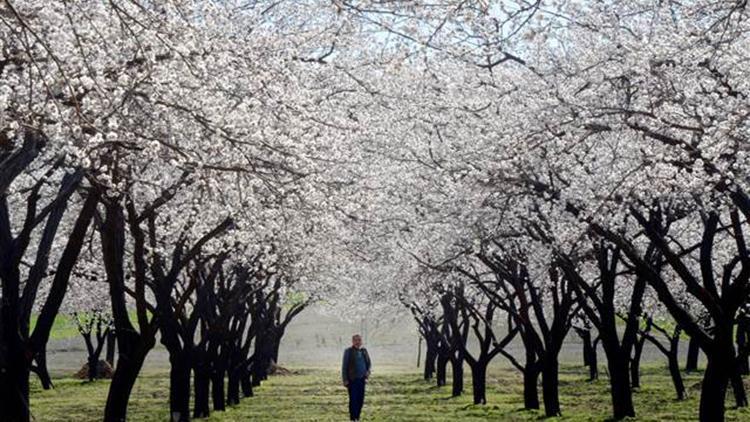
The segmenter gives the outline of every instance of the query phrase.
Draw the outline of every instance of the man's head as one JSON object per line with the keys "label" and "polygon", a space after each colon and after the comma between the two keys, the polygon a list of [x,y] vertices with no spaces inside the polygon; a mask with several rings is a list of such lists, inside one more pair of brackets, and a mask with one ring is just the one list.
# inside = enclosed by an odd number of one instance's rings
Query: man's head
{"label": "man's head", "polygon": [[356,334],[352,336],[352,347],[359,349],[362,345],[363,342],[362,339],[361,335],[357,334]]}

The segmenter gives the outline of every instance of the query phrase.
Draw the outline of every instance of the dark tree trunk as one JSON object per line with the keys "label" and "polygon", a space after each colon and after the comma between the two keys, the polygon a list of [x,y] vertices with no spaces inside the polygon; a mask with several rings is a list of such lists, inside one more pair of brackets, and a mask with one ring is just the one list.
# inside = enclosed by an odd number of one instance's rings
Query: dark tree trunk
{"label": "dark tree trunk", "polygon": [[437,387],[445,386],[447,383],[447,365],[449,360],[444,354],[440,354],[437,358],[436,383]]}
{"label": "dark tree trunk", "polygon": [[474,404],[487,404],[486,395],[486,374],[488,362],[480,360],[471,366],[473,399]]}
{"label": "dark tree trunk", "polygon": [[451,358],[452,376],[452,397],[457,397],[461,395],[463,391],[463,357],[457,357],[452,359]]}
{"label": "dark tree trunk", "polygon": [[15,347],[7,347],[10,345],[2,345],[8,348],[9,353],[7,356],[8,360],[7,367],[3,368],[5,372],[0,372],[0,405],[2,405],[2,420],[25,422],[29,420],[30,416],[28,400],[29,396],[29,379],[30,371],[28,363],[21,353],[14,353]]}
{"label": "dark tree trunk", "polygon": [[611,394],[613,406],[613,416],[616,421],[627,417],[635,417],[635,412],[632,397],[632,392],[629,377],[629,360],[627,356],[620,356],[612,354],[608,358],[608,367],[610,375],[610,380]]}
{"label": "dark tree trunk", "polygon": [[699,415],[701,422],[720,422],[724,421],[725,401],[730,374],[728,365],[723,359],[716,357],[708,356],[708,360],[702,383]]}
{"label": "dark tree trunk", "polygon": [[539,371],[534,363],[527,363],[523,371],[524,379],[523,381],[524,385],[524,409],[539,409],[540,406],[538,394],[538,385]]}
{"label": "dark tree trunk", "polygon": [[[548,417],[552,417],[561,416],[559,397],[559,364],[557,360],[557,356],[550,356],[545,358],[543,366],[542,375],[543,398],[545,409],[545,415]],[[549,356],[550,352],[547,353]]]}
{"label": "dark tree trunk", "polygon": [[99,378],[98,364],[99,362],[98,356],[94,354],[89,354],[87,361],[88,361],[88,378],[90,382],[95,380]]}
{"label": "dark tree trunk", "polygon": [[[130,350],[126,353],[121,352],[117,364],[109,389],[104,418],[104,422],[125,422],[127,419],[127,410],[130,394],[139,374],[148,352],[154,345],[139,345],[125,346]],[[123,337],[120,337],[120,347],[123,347]],[[132,336],[139,336],[133,332]]]}
{"label": "dark tree trunk", "polygon": [[172,422],[187,422],[190,418],[190,382],[191,368],[189,358],[185,356],[176,355],[170,357],[171,368],[170,369],[170,414]]}
{"label": "dark tree trunk", "polygon": [[215,370],[211,377],[211,388],[213,405],[213,409],[217,411],[224,411],[226,407],[226,403],[224,386],[225,370],[222,368]]}
{"label": "dark tree trunk", "polygon": [[426,343],[426,352],[424,364],[424,380],[430,380],[432,379],[436,369],[436,363],[437,355],[434,344],[432,346],[428,340]]}
{"label": "dark tree trunk", "polygon": [[193,418],[204,418],[210,416],[210,375],[208,370],[196,368],[194,380],[194,405]]}
{"label": "dark tree trunk", "polygon": [[633,357],[630,361],[630,379],[632,388],[640,388],[640,365],[643,348],[646,340],[645,336],[641,336],[633,345],[634,350]]}
{"label": "dark tree trunk", "polygon": [[240,381],[239,370],[235,369],[231,369],[228,373],[227,404],[231,406],[239,404],[240,400]]}
{"label": "dark tree trunk", "polygon": [[247,368],[247,364],[246,362],[242,369],[240,382],[243,396],[246,397],[250,397],[254,396],[253,388],[251,378],[251,372]]}
{"label": "dark tree trunk", "polygon": [[590,330],[582,329],[575,329],[582,341],[583,349],[583,365],[588,367],[591,363],[591,352],[592,346],[591,335]]}
{"label": "dark tree trunk", "polygon": [[41,383],[44,390],[48,390],[54,387],[50,375],[48,371],[46,360],[46,344],[37,354],[35,357],[36,367],[34,371],[37,375]]}
{"label": "dark tree trunk", "polygon": [[[677,345],[674,345],[668,356],[668,366],[669,370],[673,383],[676,392],[677,400],[684,400],[686,397],[686,393],[684,384],[680,370],[679,366],[678,355],[678,350]],[[679,344],[679,336],[676,343]]]}
{"label": "dark tree trunk", "polygon": [[738,371],[740,375],[750,375],[750,364],[747,353],[745,351],[748,347],[748,343],[750,340],[750,318],[746,315],[742,315],[739,319],[736,332],[738,355]]}
{"label": "dark tree trunk", "polygon": [[690,337],[688,347],[686,362],[685,371],[688,372],[692,372],[697,371],[700,348],[698,341],[696,341],[694,337]]}
{"label": "dark tree trunk", "polygon": [[740,408],[748,406],[748,401],[741,374],[737,371],[732,371],[730,379],[734,395],[736,407]]}

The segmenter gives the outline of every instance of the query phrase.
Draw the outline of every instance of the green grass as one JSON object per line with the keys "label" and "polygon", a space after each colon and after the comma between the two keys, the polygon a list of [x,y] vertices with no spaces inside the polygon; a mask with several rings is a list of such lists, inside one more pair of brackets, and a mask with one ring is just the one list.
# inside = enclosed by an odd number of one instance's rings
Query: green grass
{"label": "green grass", "polygon": [[[401,369],[380,367],[369,384],[363,416],[365,420],[386,421],[476,421],[489,419],[511,421],[543,419],[543,412],[522,410],[522,386],[519,374],[511,369],[494,369],[490,375],[487,406],[471,405],[471,382],[467,375],[465,396],[450,399],[450,387],[436,388],[420,379],[419,374]],[[240,405],[223,412],[214,412],[209,421],[259,420],[264,421],[292,420],[299,421],[338,421],[346,419],[346,395],[335,370],[323,369],[299,369],[295,375],[273,377],[256,390],[256,397],[243,399]],[[31,396],[32,411],[37,421],[100,421],[109,382],[84,383],[71,379],[57,379],[55,390],[43,391],[35,383]],[[665,369],[659,366],[648,366],[643,369],[643,388],[634,394],[638,421],[695,420],[697,415],[700,374],[690,374],[686,379],[690,398],[683,402],[675,401],[671,384]],[[606,374],[601,380],[591,383],[585,381],[586,375],[583,368],[561,367],[561,397],[563,417],[558,420],[573,421],[602,421],[609,417],[611,409]],[[168,421],[168,380],[166,371],[143,374],[135,387],[130,407],[129,421]],[[750,420],[750,409],[728,409],[727,420]]]}
{"label": "green grass", "polygon": [[[50,333],[50,340],[60,340],[75,337],[79,335],[75,322],[72,317],[64,314],[57,314]],[[30,328],[31,333],[36,325],[38,315],[31,315]]]}

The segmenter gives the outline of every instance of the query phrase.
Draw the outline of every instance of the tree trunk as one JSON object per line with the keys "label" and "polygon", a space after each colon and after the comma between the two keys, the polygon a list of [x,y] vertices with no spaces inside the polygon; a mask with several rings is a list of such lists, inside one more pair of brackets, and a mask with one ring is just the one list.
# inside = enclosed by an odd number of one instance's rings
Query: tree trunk
{"label": "tree trunk", "polygon": [[89,353],[87,361],[88,361],[88,378],[90,382],[95,380],[99,378],[98,367],[98,362],[99,360],[96,354]]}
{"label": "tree trunk", "polygon": [[15,347],[8,347],[7,366],[3,368],[4,373],[0,371],[0,406],[2,409],[2,419],[9,421],[28,422],[30,417],[29,406],[29,380],[30,372],[29,365],[23,354],[14,352]]}
{"label": "tree trunk", "polygon": [[750,319],[744,315],[739,318],[737,326],[736,333],[738,356],[738,369],[739,375],[750,375],[750,363],[747,354],[743,353],[748,346],[750,331]]}
{"label": "tree trunk", "polygon": [[212,393],[213,409],[217,411],[224,411],[226,407],[225,393],[224,389],[224,385],[225,369],[220,369],[213,372],[211,379],[211,389]]}
{"label": "tree trunk", "polygon": [[189,421],[190,409],[190,382],[191,368],[189,360],[186,356],[175,355],[170,357],[171,368],[170,369],[170,413],[172,422],[185,422]]}
{"label": "tree trunk", "polygon": [[539,409],[540,405],[538,395],[538,383],[539,371],[534,363],[527,363],[523,371],[524,379],[523,381],[524,385],[524,409]]}
{"label": "tree trunk", "polygon": [[587,366],[591,365],[591,352],[592,346],[590,330],[576,329],[577,332],[582,341],[583,347],[583,365]]}
{"label": "tree trunk", "polygon": [[207,418],[210,414],[210,407],[209,403],[210,389],[210,376],[208,371],[204,369],[200,369],[196,368],[194,382],[194,405],[193,418]]}
{"label": "tree trunk", "polygon": [[432,379],[436,369],[436,362],[437,356],[434,345],[431,345],[430,342],[426,342],[426,351],[424,363],[424,380],[430,380]]}
{"label": "tree trunk", "polygon": [[436,384],[439,387],[447,385],[447,365],[449,360],[444,354],[440,354],[437,359]]}
{"label": "tree trunk", "polygon": [[630,380],[632,388],[640,388],[640,364],[643,348],[646,340],[645,336],[641,336],[633,345],[634,352],[633,357],[630,361]]}
{"label": "tree trunk", "polygon": [[486,404],[486,380],[487,362],[480,360],[471,366],[473,399],[474,404]]}
{"label": "tree trunk", "polygon": [[[550,356],[545,358],[542,373],[543,398],[545,409],[545,415],[548,417],[552,417],[561,416],[559,397],[559,365],[557,360],[557,356]],[[551,354],[548,350],[547,355]]]}
{"label": "tree trunk", "polygon": [[228,379],[227,404],[231,406],[239,404],[240,400],[240,382],[239,369],[233,368],[228,371]]}
{"label": "tree trunk", "polygon": [[[129,353],[121,353],[110,385],[105,411],[104,422],[125,422],[127,419],[127,410],[130,394],[139,374],[147,354],[151,347],[141,344],[139,345],[131,345]],[[120,337],[120,343],[123,343],[123,337]],[[140,336],[134,333],[131,335]]]}
{"label": "tree trunk", "polygon": [[457,397],[461,395],[463,391],[463,358],[458,357],[451,360],[452,372],[452,397]]}
{"label": "tree trunk", "polygon": [[724,421],[724,412],[726,393],[729,380],[729,369],[726,362],[722,359],[715,356],[708,356],[708,360],[702,383],[701,390],[700,409],[699,414],[701,422],[720,422]]}
{"label": "tree trunk", "polygon": [[676,392],[677,400],[684,400],[686,397],[686,393],[684,384],[680,370],[679,366],[678,355],[678,350],[675,344],[668,355],[668,366],[669,370],[673,383]]}
{"label": "tree trunk", "polygon": [[748,406],[748,401],[741,374],[736,370],[731,372],[732,373],[730,378],[735,400],[736,407],[740,408]]}
{"label": "tree trunk", "polygon": [[687,356],[685,370],[687,372],[692,372],[697,371],[698,363],[700,348],[698,342],[692,337],[689,339]]}
{"label": "tree trunk", "polygon": [[629,376],[629,360],[627,356],[621,356],[609,356],[608,366],[610,377],[611,396],[613,405],[613,417],[616,421],[627,417],[635,417],[631,386]]}
{"label": "tree trunk", "polygon": [[40,351],[35,355],[36,368],[34,372],[37,374],[44,390],[49,390],[54,387],[47,367],[46,358],[46,345],[44,345]]}
{"label": "tree trunk", "polygon": [[254,395],[252,383],[251,378],[251,372],[247,368],[247,364],[246,362],[243,368],[242,368],[240,381],[241,385],[242,392],[244,397],[253,397]]}

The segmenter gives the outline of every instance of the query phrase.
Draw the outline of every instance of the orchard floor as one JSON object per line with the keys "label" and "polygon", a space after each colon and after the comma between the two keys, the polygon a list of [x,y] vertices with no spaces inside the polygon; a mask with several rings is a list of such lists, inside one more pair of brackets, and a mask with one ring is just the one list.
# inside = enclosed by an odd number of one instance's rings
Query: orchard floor
{"label": "orchard floor", "polygon": [[[363,420],[382,421],[462,421],[495,420],[510,421],[543,419],[542,412],[522,410],[522,386],[519,374],[511,369],[492,369],[488,385],[488,405],[476,406],[471,403],[470,376],[466,377],[466,395],[450,399],[450,387],[437,388],[421,379],[418,373],[397,367],[380,368],[374,375],[368,388]],[[338,373],[333,369],[292,369],[296,374],[272,377],[257,390],[255,397],[243,399],[241,404],[226,411],[213,413],[208,421],[346,421],[346,395],[338,380]],[[44,392],[35,384],[30,398],[35,421],[100,421],[109,382],[83,383],[79,380],[60,378],[55,380],[56,389]],[[697,413],[700,374],[689,374],[686,379],[690,398],[683,402],[675,401],[670,380],[664,366],[650,365],[643,368],[643,387],[634,394],[638,421],[695,420]],[[611,412],[606,373],[599,381],[587,383],[585,369],[565,365],[561,371],[561,396],[563,416],[557,420],[580,421],[605,421]],[[142,375],[133,392],[129,421],[168,421],[168,377],[165,371],[152,371]],[[750,420],[750,409],[728,409],[727,420]]]}

